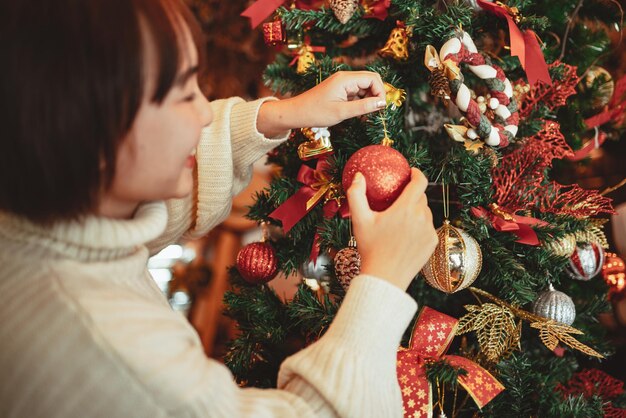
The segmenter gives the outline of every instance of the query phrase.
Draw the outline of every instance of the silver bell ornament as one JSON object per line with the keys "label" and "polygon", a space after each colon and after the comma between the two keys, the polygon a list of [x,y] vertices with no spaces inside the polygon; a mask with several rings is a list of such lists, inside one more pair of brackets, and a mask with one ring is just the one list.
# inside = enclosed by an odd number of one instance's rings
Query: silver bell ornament
{"label": "silver bell ornament", "polygon": [[549,289],[540,293],[532,305],[532,310],[535,314],[570,326],[574,322],[576,315],[575,305],[571,298],[565,293],[555,290],[552,284],[550,284]]}
{"label": "silver bell ornament", "polygon": [[453,293],[468,287],[474,282],[481,270],[482,264],[482,253],[476,240],[464,231],[451,225],[449,221],[445,220],[443,225],[437,231],[439,241],[433,254],[422,270],[427,282],[435,288],[447,293]]}
{"label": "silver bell ornament", "polygon": [[587,281],[599,274],[604,263],[605,254],[601,245],[595,242],[590,242],[588,243],[579,243],[569,259],[569,264],[565,270],[570,277],[577,280]]}
{"label": "silver bell ornament", "polygon": [[333,261],[329,255],[325,253],[320,253],[315,262],[308,260],[301,265],[300,272],[303,277],[304,283],[313,290],[316,291],[322,288],[326,294],[330,289],[330,277],[329,268],[332,270]]}

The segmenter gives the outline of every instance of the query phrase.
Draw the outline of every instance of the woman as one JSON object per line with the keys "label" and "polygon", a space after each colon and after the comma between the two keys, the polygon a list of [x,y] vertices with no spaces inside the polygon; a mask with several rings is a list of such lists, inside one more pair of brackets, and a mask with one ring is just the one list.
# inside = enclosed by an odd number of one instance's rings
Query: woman
{"label": "woman", "polygon": [[148,254],[177,239],[203,236],[229,213],[231,198],[248,183],[251,163],[286,139],[291,128],[325,126],[384,107],[384,90],[379,76],[369,72],[338,73],[306,93],[284,101],[268,98],[247,103],[237,97],[208,103],[198,88],[198,28],[184,5],[177,0],[1,1],[0,40],[6,63],[0,66],[3,138],[0,159],[0,289],[6,302],[0,307],[0,367],[4,374],[0,391],[0,415],[9,417],[176,416],[248,417],[299,416],[392,417],[403,413],[395,371],[395,352],[401,336],[416,309],[415,302],[403,292],[434,249],[436,238],[424,192],[427,180],[414,168],[411,181],[396,203],[385,212],[372,212],[366,202],[364,177],[358,176],[348,193],[356,236],[363,259],[362,275],[354,279],[336,319],[321,340],[284,361],[277,390],[239,389],[226,367],[205,357],[197,335],[184,318],[171,310],[146,270]]}

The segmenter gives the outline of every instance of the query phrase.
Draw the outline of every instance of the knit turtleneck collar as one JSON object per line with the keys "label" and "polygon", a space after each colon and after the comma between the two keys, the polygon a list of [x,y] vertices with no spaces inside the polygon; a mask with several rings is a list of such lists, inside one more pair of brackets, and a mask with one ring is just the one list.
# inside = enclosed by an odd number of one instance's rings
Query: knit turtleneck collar
{"label": "knit turtleneck collar", "polygon": [[133,218],[128,220],[123,220],[92,216],[88,216],[80,220],[57,223],[50,227],[42,227],[23,218],[8,214],[0,214],[0,236],[11,241],[18,241],[36,246],[43,247],[61,256],[89,262],[107,261],[126,256],[136,251],[138,247],[143,245],[155,239],[164,232],[167,222],[167,210],[164,202],[151,202],[140,205]]}

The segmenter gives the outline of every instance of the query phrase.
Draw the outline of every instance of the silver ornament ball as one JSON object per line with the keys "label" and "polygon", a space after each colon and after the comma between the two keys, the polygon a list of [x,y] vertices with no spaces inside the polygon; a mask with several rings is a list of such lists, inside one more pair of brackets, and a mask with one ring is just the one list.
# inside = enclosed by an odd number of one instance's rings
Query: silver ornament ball
{"label": "silver ornament ball", "polygon": [[331,277],[328,269],[332,269],[333,261],[329,255],[324,253],[318,255],[315,263],[309,259],[301,265],[300,272],[303,277],[304,283],[316,292],[321,287],[326,293],[329,290]]}
{"label": "silver ornament ball", "polygon": [[568,325],[570,325],[575,321],[576,313],[575,305],[571,298],[565,293],[555,290],[551,283],[549,289],[540,293],[537,298],[533,303],[532,310],[534,314]]}

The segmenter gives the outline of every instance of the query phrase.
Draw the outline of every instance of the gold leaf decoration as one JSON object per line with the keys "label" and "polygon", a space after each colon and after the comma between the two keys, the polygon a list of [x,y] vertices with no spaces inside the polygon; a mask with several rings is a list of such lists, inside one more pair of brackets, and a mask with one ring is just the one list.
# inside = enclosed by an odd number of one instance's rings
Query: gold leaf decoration
{"label": "gold leaf decoration", "polygon": [[539,330],[540,339],[550,350],[554,350],[560,342],[572,348],[590,356],[601,358],[604,358],[601,354],[584,344],[575,339],[571,334],[582,335],[583,332],[573,327],[550,320],[531,323],[531,327]]}
{"label": "gold leaf decoration", "polygon": [[595,242],[603,248],[608,250],[609,246],[608,241],[604,232],[602,229],[602,224],[594,223],[594,225],[583,231],[577,231],[575,234],[576,240],[579,242]]}
{"label": "gold leaf decoration", "polygon": [[[465,306],[469,313],[462,317],[457,330],[457,334],[473,331],[477,331],[480,348],[486,355],[494,354],[488,350],[489,346],[482,347],[484,342],[490,341],[483,336],[481,341],[480,333],[485,331],[482,327],[492,326],[501,330],[494,331],[494,338],[498,336],[500,332],[516,335],[501,345],[506,346],[511,350],[520,343],[521,327],[521,320],[516,327],[513,320],[514,332],[510,331],[510,326],[508,322],[509,315],[528,321],[531,327],[539,330],[539,336],[544,345],[551,350],[555,349],[560,342],[589,356],[603,358],[604,356],[576,339],[571,334],[583,335],[582,331],[567,325],[542,317],[519,308],[496,297],[481,289],[470,287],[469,289],[476,295],[484,296],[495,304],[485,303],[479,306],[473,305]],[[496,314],[492,307],[485,313],[481,310],[484,305],[493,305],[509,312]],[[489,317],[488,312],[493,312],[498,321],[490,322],[485,317]],[[501,356],[506,356],[508,351],[499,352]]]}
{"label": "gold leaf decoration", "polygon": [[507,308],[491,303],[485,303],[479,306],[475,305],[466,305],[465,307],[468,313],[459,320],[459,325],[456,333],[459,335],[476,330],[479,344],[482,353],[489,362],[496,363],[502,358],[508,356],[519,344],[519,339],[520,333],[517,325],[515,321],[515,315]]}

